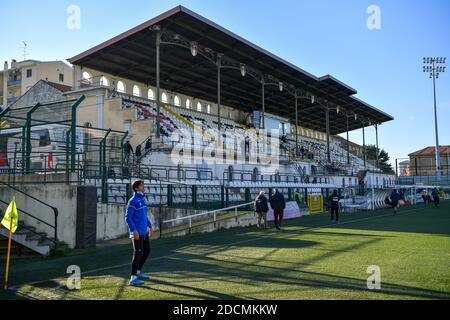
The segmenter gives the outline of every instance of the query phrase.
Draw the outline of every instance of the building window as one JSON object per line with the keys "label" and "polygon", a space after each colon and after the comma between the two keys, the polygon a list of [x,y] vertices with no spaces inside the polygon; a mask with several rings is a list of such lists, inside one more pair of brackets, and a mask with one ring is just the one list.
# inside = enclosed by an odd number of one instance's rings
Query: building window
{"label": "building window", "polygon": [[185,105],[187,109],[190,109],[191,107],[191,101],[188,99],[187,98],[186,103]]}
{"label": "building window", "polygon": [[154,100],[154,91],[152,89],[148,89],[148,99],[153,100]]}
{"label": "building window", "polygon": [[207,106],[207,113],[210,114],[211,112],[211,107],[209,103]]}
{"label": "building window", "polygon": [[26,77],[28,78],[32,77],[32,69],[27,69],[26,72]]}
{"label": "building window", "polygon": [[60,82],[64,82],[64,74],[63,73],[59,73],[59,80]]}
{"label": "building window", "polygon": [[161,96],[161,101],[164,103],[168,103],[168,98],[166,93],[164,91]]}
{"label": "building window", "polygon": [[202,110],[202,106],[200,102],[198,102],[197,105],[197,111],[201,112]]}
{"label": "building window", "polygon": [[174,105],[177,106],[181,106],[181,102],[179,97],[177,96],[175,96],[174,99]]}
{"label": "building window", "polygon": [[141,89],[136,85],[134,85],[133,88],[133,95],[139,97],[141,96]]}
{"label": "building window", "polygon": [[121,93],[125,93],[126,91],[125,84],[121,81],[119,80],[117,83],[117,91]]}
{"label": "building window", "polygon": [[103,86],[109,86],[109,80],[104,76],[103,75],[100,79],[100,85]]}

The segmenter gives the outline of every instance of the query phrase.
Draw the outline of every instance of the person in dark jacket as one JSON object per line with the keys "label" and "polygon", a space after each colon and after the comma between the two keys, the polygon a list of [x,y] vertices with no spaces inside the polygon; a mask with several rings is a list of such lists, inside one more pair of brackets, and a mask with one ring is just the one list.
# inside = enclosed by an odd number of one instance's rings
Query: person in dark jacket
{"label": "person in dark jacket", "polygon": [[396,189],[394,189],[390,196],[391,201],[391,205],[394,211],[394,214],[396,214],[398,210],[399,206],[400,195]]}
{"label": "person in dark jacket", "polygon": [[150,239],[154,234],[151,222],[147,214],[147,204],[144,195],[145,186],[143,180],[137,180],[132,185],[134,194],[130,200],[128,201],[125,219],[129,229],[134,251],[131,270],[131,278],[129,284],[135,286],[144,284],[143,280],[148,280],[149,276],[141,272],[144,265],[150,253]]}
{"label": "person in dark jacket", "polygon": [[136,156],[136,160],[139,162],[141,158],[142,154],[141,145],[138,145],[136,148],[135,154]]}
{"label": "person in dark jacket", "polygon": [[339,225],[339,202],[340,198],[337,190],[334,190],[332,194],[329,198],[330,207],[331,217],[332,222],[334,219],[334,215],[336,215],[336,220],[335,220]]}
{"label": "person in dark jacket", "polygon": [[278,189],[275,189],[275,194],[271,197],[270,202],[272,208],[274,212],[274,217],[275,227],[279,230],[281,230],[281,226],[283,217],[284,210],[286,206],[285,200],[284,196],[280,193]]}
{"label": "person in dark jacket", "polygon": [[124,144],[123,149],[124,147],[124,154],[125,162],[129,162],[130,158],[130,156],[133,152],[133,149],[131,145],[130,141],[128,141]]}
{"label": "person in dark jacket", "polygon": [[438,206],[440,201],[439,192],[437,188],[435,187],[432,191],[432,195],[434,203],[436,207]]}
{"label": "person in dark jacket", "polygon": [[257,197],[256,197],[254,205],[255,207],[255,212],[257,213],[258,217],[258,228],[261,228],[261,220],[265,221],[264,222],[263,228],[266,229],[267,227],[267,213],[269,209],[268,205],[268,201],[266,197],[265,196],[265,192],[261,191]]}
{"label": "person in dark jacket", "polygon": [[112,167],[109,167],[107,174],[108,178],[111,179],[115,179],[116,176],[115,171]]}
{"label": "person in dark jacket", "polygon": [[146,141],[145,148],[145,153],[146,155],[150,153],[152,148],[152,137],[151,137]]}

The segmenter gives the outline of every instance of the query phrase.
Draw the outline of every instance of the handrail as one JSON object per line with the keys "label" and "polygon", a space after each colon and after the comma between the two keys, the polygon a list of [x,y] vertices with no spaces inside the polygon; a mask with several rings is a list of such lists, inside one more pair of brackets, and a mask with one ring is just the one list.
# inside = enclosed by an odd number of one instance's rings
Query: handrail
{"label": "handrail", "polygon": [[[237,223],[239,217],[238,210],[239,207],[244,207],[253,204],[253,202],[243,204],[239,205],[225,208],[211,211],[199,214],[169,220],[160,222],[159,231],[159,237],[162,238],[163,230],[163,224],[165,223],[184,220],[189,218],[189,222],[188,226],[177,230],[179,225],[175,227],[176,231],[172,230],[167,231],[170,233],[177,232],[185,230],[189,230],[189,233],[191,233],[193,227],[192,223],[192,218],[206,215],[213,214],[213,220],[204,222],[196,225],[194,227],[199,227],[203,225],[213,223],[215,227],[218,221],[220,221],[235,218]],[[233,217],[225,218],[226,219],[217,218],[217,213],[227,210],[227,211],[234,208],[235,213]]]}
{"label": "handrail", "polygon": [[58,223],[58,217],[59,213],[57,208],[37,198],[26,193],[21,190],[14,187],[9,184],[2,181],[0,181],[0,184],[5,186],[13,190],[26,196],[27,197],[36,201],[51,209],[52,209],[54,216],[54,227],[53,225],[54,231],[54,238],[55,246],[54,251],[56,250],[56,246],[58,241],[57,230],[58,230],[58,226],[57,221]]}
{"label": "handrail", "polygon": [[[47,236],[45,236],[34,230],[24,225],[21,227],[34,234],[42,237],[49,241],[54,243],[54,244],[56,248],[57,242],[58,241]],[[42,220],[19,208],[17,208],[19,212],[21,212],[27,215],[32,217],[40,222],[41,222],[52,228],[54,228],[55,227]],[[0,202],[6,205],[8,205],[8,203],[0,199]]]}
{"label": "handrail", "polygon": [[198,217],[211,214],[213,213],[214,214],[223,211],[228,211],[231,209],[235,209],[253,204],[254,203],[253,201],[247,203],[234,206],[220,209],[210,211],[198,214],[183,217],[167,220],[162,222],[162,223],[166,223],[184,220],[187,219],[192,220],[193,217]]}
{"label": "handrail", "polygon": [[[31,217],[44,224],[52,228],[54,227],[54,226],[43,220],[29,213],[22,209],[18,208],[16,208],[20,211]],[[4,201],[0,199],[0,202],[6,205],[8,205],[8,202]]]}

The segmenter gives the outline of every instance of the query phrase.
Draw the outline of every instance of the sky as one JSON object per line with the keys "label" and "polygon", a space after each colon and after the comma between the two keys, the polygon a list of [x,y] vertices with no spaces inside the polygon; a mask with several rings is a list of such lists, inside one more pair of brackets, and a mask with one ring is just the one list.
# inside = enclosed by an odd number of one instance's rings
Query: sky
{"label": "sky", "polygon": [[[178,5],[182,5],[190,9],[318,77],[329,74],[357,90],[356,97],[393,116],[395,120],[379,126],[379,146],[389,152],[392,163],[397,158],[405,158],[409,153],[435,144],[432,81],[422,70],[422,56],[447,56],[447,69],[436,82],[439,137],[441,145],[450,145],[450,1],[446,0],[313,0],[232,0],[222,1],[200,0],[183,1],[97,0],[43,0],[39,1],[19,0],[12,1],[0,0],[0,10],[7,19],[0,19],[0,28],[4,31],[0,47],[0,61],[22,60],[23,41],[27,43],[28,58],[39,60],[65,60]],[[67,21],[72,16],[71,5],[80,9],[80,28],[68,28]],[[373,21],[372,6],[379,9],[378,28],[368,29],[367,21]],[[371,127],[366,129],[366,144],[375,144],[375,129]],[[355,130],[349,134],[352,141],[362,144],[362,130]]]}

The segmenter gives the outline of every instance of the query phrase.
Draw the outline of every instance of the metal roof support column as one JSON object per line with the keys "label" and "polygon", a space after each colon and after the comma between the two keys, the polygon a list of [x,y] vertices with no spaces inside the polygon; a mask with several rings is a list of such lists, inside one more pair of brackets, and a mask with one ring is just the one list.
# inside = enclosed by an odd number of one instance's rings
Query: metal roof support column
{"label": "metal roof support column", "polygon": [[295,158],[297,158],[299,154],[298,136],[298,96],[296,92],[295,97],[295,130],[296,148],[296,153]]}
{"label": "metal roof support column", "polygon": [[71,172],[75,172],[76,152],[76,131],[77,113],[77,109],[82,102],[84,101],[85,97],[83,94],[71,107],[71,152],[71,157],[70,164]]}
{"label": "metal roof support column", "polygon": [[160,136],[160,105],[161,101],[160,90],[160,55],[161,35],[161,31],[159,26],[155,26],[156,34],[156,88],[157,86],[156,93],[157,110],[156,125],[156,136],[159,140]]}
{"label": "metal roof support column", "polygon": [[349,135],[349,118],[347,113],[346,118],[346,131],[347,147],[347,164],[350,165],[350,152]]}
{"label": "metal roof support column", "polygon": [[260,122],[260,128],[265,129],[265,82],[264,77],[261,78],[262,90],[262,112]]}
{"label": "metal roof support column", "polygon": [[365,136],[365,124],[363,120],[362,124],[363,124],[362,130],[363,136],[363,156],[364,164],[364,168],[366,168],[366,153]]}
{"label": "metal roof support column", "polygon": [[221,56],[218,56],[217,61],[217,102],[218,114],[217,112],[218,118],[218,143],[220,143],[221,139],[220,140],[221,134]]}
{"label": "metal roof support column", "polygon": [[376,141],[376,167],[379,168],[379,151],[378,134],[378,124],[375,124]]}
{"label": "metal roof support column", "polygon": [[325,110],[326,112],[326,131],[327,149],[327,161],[330,162],[331,162],[330,144],[330,122],[329,113],[329,109],[327,106]]}
{"label": "metal roof support column", "polygon": [[26,115],[25,134],[25,142],[22,147],[25,151],[25,157],[23,165],[25,169],[25,174],[29,174],[30,173],[31,161],[31,154],[32,150],[31,139],[31,131],[32,119],[32,115],[41,105],[42,104],[38,103],[28,111]]}

